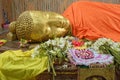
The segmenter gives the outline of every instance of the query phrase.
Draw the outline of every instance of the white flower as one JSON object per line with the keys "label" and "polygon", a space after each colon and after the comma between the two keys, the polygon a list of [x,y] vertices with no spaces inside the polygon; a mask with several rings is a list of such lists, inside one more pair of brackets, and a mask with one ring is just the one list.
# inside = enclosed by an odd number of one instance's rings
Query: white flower
{"label": "white flower", "polygon": [[62,50],[64,48],[65,44],[63,43],[64,44],[60,44],[59,46]]}
{"label": "white flower", "polygon": [[[52,40],[48,39],[50,40],[47,41],[43,43],[42,43],[38,46],[34,48],[34,51],[32,55],[30,56],[34,57],[39,56],[41,52],[40,51],[47,53],[49,53],[54,56],[57,55],[61,54],[62,51],[62,54],[66,55],[66,54],[68,50],[68,49],[72,48],[72,45],[69,39],[71,39],[67,36],[65,37],[56,38]],[[72,36],[72,38],[73,38],[73,37]]]}
{"label": "white flower", "polygon": [[34,51],[31,56],[33,58],[37,55],[39,54],[38,48],[39,50],[40,46],[38,45],[34,48]]}
{"label": "white flower", "polygon": [[51,43],[51,40],[50,39],[44,43],[48,44],[47,45],[48,47]]}
{"label": "white flower", "polygon": [[57,40],[51,40],[51,45],[55,46],[57,42],[55,41]]}
{"label": "white flower", "polygon": [[113,40],[105,38],[98,38],[100,39],[96,40],[96,42],[94,42],[91,46],[91,48],[95,50],[96,51],[100,51],[100,52],[102,51],[98,49],[103,45],[107,43],[108,46],[117,51],[120,51],[120,43],[116,42],[113,41]]}

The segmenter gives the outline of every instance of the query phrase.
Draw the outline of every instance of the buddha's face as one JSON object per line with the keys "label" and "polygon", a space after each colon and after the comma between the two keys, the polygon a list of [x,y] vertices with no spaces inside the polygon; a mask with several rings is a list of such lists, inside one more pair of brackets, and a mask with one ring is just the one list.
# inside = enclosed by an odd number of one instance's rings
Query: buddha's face
{"label": "buddha's face", "polygon": [[35,42],[40,42],[45,40],[49,40],[47,39],[57,37],[63,36],[67,33],[70,27],[70,25],[69,21],[62,16],[56,13],[50,12],[33,11],[27,11],[20,15],[16,22],[16,32],[18,39],[22,38],[31,40]]}
{"label": "buddha's face", "polygon": [[[36,40],[43,38],[45,39],[49,37],[50,38],[54,37],[61,36],[65,35],[68,30],[68,29],[70,25],[69,26],[69,21],[62,16],[58,14],[50,12],[38,12],[37,14],[39,15],[34,15],[37,13],[33,13],[30,15],[33,15],[34,19],[34,21],[32,22],[36,23],[34,26],[33,31],[31,35],[31,37],[35,39]],[[38,17],[40,18],[37,18]]]}

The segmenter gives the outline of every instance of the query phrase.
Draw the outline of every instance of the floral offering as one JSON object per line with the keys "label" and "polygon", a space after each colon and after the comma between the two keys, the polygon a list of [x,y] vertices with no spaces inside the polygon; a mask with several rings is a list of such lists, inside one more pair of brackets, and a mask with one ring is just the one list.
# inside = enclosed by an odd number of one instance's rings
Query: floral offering
{"label": "floral offering", "polygon": [[113,64],[113,58],[114,60],[113,56],[112,56],[109,54],[110,55],[106,54],[99,54],[94,51],[90,49],[84,49],[78,50],[74,49],[70,49],[69,51],[69,55],[68,56],[70,57],[68,57],[73,64],[78,65],[82,65],[89,66],[89,65],[94,63],[107,64],[108,65]]}
{"label": "floral offering", "polygon": [[48,70],[49,72],[51,67],[55,76],[56,75],[53,64],[57,62],[58,63],[60,63],[66,60],[67,61],[69,60],[72,64],[76,65],[80,65],[91,66],[91,64],[102,65],[109,65],[114,64],[114,59],[119,65],[120,63],[120,43],[118,42],[114,42],[113,40],[105,38],[99,38],[98,40],[94,41],[85,40],[79,39],[71,36],[67,36],[65,37],[55,38],[51,40],[50,38],[48,41],[47,41],[40,44],[36,47],[35,46],[34,51],[31,56],[32,58],[37,57],[48,56],[49,62],[48,61],[49,67],[48,65]]}
{"label": "floral offering", "polygon": [[36,47],[35,48],[33,54],[31,55],[33,58],[36,57],[48,56],[49,62],[48,61],[49,66],[48,69],[49,72],[51,67],[55,76],[56,74],[54,70],[53,63],[53,62],[58,61],[59,61],[60,64],[61,62],[66,60],[67,58],[67,54],[68,50],[72,48],[73,46],[71,42],[73,39],[74,41],[74,37],[66,36],[67,37],[54,38],[56,39],[45,41],[47,42],[42,43]]}

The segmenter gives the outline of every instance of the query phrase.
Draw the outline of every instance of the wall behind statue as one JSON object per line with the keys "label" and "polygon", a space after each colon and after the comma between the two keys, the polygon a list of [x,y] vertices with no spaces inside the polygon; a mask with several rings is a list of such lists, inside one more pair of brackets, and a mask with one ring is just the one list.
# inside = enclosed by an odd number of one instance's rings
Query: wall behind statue
{"label": "wall behind statue", "polygon": [[[49,11],[53,11],[58,13],[62,13],[72,2],[79,1],[77,0],[2,0],[3,4],[4,4],[2,9],[4,10],[7,16],[8,20],[12,21],[15,20],[16,20],[16,19],[20,14],[21,13],[26,10],[36,10]],[[119,4],[120,2],[120,0],[90,0],[93,1],[98,1],[102,2],[115,3]],[[84,1],[86,0],[81,0]],[[4,22],[4,17],[3,20]],[[1,20],[1,16],[0,18]]]}
{"label": "wall behind statue", "polygon": [[[0,24],[3,24],[2,23],[2,0],[0,0]],[[1,29],[1,25],[0,26],[0,31]]]}

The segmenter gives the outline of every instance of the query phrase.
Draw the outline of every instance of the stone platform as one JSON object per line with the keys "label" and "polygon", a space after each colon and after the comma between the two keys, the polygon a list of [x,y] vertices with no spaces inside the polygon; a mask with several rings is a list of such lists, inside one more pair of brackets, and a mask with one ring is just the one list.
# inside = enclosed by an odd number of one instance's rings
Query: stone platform
{"label": "stone platform", "polygon": [[[100,68],[94,69],[96,68],[90,69],[86,69],[78,67],[71,67],[73,68],[60,69],[56,69],[57,76],[55,76],[53,77],[53,76],[52,72],[49,73],[46,71],[36,77],[37,80],[54,80],[52,79],[55,78],[55,80],[93,80],[92,78],[96,77],[99,78],[95,80],[120,80],[120,69],[119,67],[115,68],[116,67],[108,68]],[[7,50],[15,50],[22,49],[24,52],[24,50],[28,50],[28,48],[20,48],[18,42],[19,41],[8,41],[6,44],[0,47],[0,53],[1,53]],[[0,34],[0,39],[6,39],[6,33],[7,35],[6,31],[5,33]]]}

